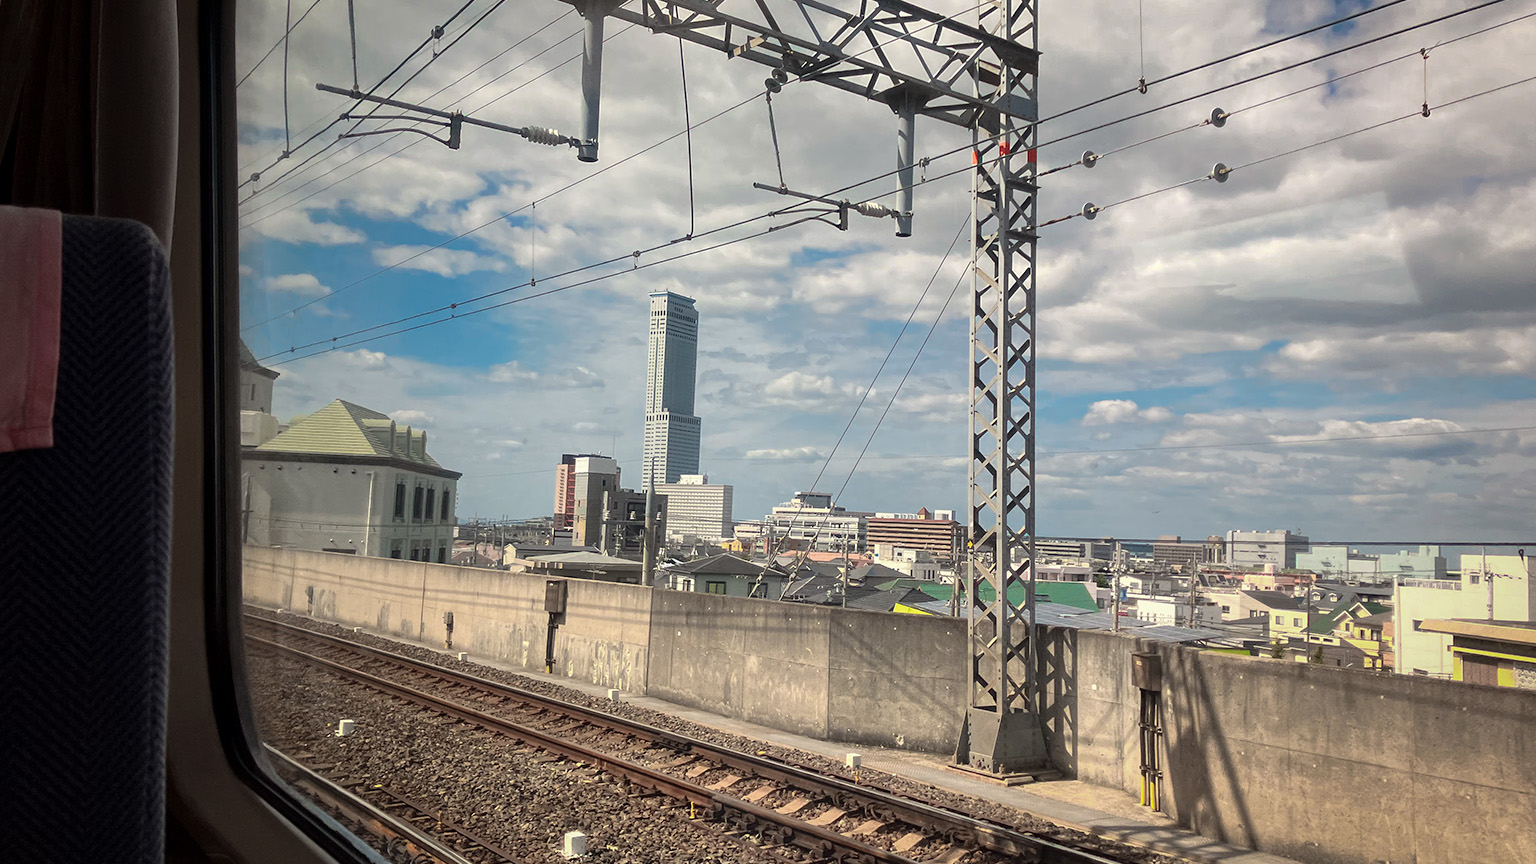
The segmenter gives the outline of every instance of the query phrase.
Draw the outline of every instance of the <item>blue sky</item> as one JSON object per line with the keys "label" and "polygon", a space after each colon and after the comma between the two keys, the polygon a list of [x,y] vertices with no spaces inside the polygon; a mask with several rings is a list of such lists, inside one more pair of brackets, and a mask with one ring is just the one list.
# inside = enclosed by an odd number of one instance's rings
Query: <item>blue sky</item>
{"label": "blue sky", "polygon": [[[1235,172],[1226,184],[1198,183],[1043,230],[1039,287],[1038,516],[1041,534],[1202,536],[1230,528],[1293,527],[1321,537],[1526,539],[1536,512],[1536,432],[1473,430],[1536,427],[1535,155],[1515,143],[1536,138],[1536,83]],[[807,224],[627,274],[628,261],[560,280],[550,274],[674,240],[688,230],[687,168],[681,139],[615,164],[683,127],[675,42],[610,26],[601,160],[595,167],[504,133],[468,129],[458,152],[412,135],[341,141],[289,178],[290,159],[242,190],[241,302],[247,343],[279,371],[275,411],[286,417],[343,397],[431,430],[431,452],[463,474],[460,514],[535,516],[550,511],[554,465],[563,451],[602,451],[635,466],[641,442],[647,293],[671,289],[697,298],[701,324],[698,392],[706,472],[736,487],[737,519],[755,518],[811,483],[930,276],[933,286],[817,488],[836,493],[965,263],[966,249],[943,255],[970,207],[965,174],[918,188],[915,237],[895,239],[890,221],[856,218],[848,232]],[[1146,145],[1137,143],[1223,109],[1231,111],[1536,10],[1532,2],[1511,3],[1041,150],[1043,168],[1132,144],[1093,168],[1054,173],[1041,189],[1041,221],[1205,175],[1215,161],[1239,165],[1418,109],[1425,62],[1415,57]],[[944,316],[839,501],[852,509],[965,508],[968,283]],[[514,0],[434,62],[400,94],[505,123],[577,128],[578,63],[547,71],[579,50],[573,14],[478,70],[478,65],[565,12],[564,3]],[[773,101],[786,179],[793,188],[827,191],[890,170],[895,124],[888,108],[811,84],[792,84]],[[1048,114],[1124,87],[1141,75],[1136,17],[1111,0],[1048,7],[1042,26],[1042,108]],[[1357,10],[1361,3],[1210,4],[1173,2],[1146,5],[1146,76],[1151,78]],[[694,130],[696,231],[763,213],[786,200],[751,187],[778,177],[761,99]],[[1459,8],[1428,1],[1399,7],[1044,125],[1048,139]],[[294,34],[287,90],[295,142],[346,105],[313,84],[351,84],[344,2],[325,0]],[[1521,48],[1536,34],[1536,18],[1433,49],[1428,94],[1436,104],[1534,74]],[[375,81],[459,3],[359,3],[359,75]],[[242,175],[264,168],[283,147],[281,64],[268,60],[239,91]],[[689,100],[695,123],[760,90],[764,70],[689,47]],[[299,360],[355,331],[498,290],[501,302],[607,273],[610,279]],[[239,68],[242,75],[282,33],[282,4],[241,4]],[[918,155],[944,152],[969,140],[962,130],[920,120]],[[760,222],[641,256],[640,264],[760,230]],[[889,178],[848,194],[888,193]],[[964,164],[954,158],[930,166],[933,176]],[[492,4],[481,0],[448,33]]]}

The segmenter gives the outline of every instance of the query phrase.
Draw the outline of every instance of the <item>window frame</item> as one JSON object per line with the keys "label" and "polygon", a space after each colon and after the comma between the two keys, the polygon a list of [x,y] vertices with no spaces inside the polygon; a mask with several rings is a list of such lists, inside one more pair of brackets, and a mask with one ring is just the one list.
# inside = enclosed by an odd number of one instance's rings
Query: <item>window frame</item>
{"label": "window frame", "polygon": [[[174,12],[154,24],[174,25],[177,105],[169,114],[181,152],[176,171],[175,244],[171,247],[172,303],[176,329],[178,439],[196,443],[177,448],[171,569],[171,668],[166,720],[167,732],[167,823],[193,832],[215,858],[349,864],[383,864],[387,859],[277,777],[262,748],[250,695],[243,643],[242,545],[239,534],[239,362],[237,117],[235,107],[235,0],[177,0]],[[122,37],[125,45],[149,51],[149,39],[165,37],[148,24],[144,32]]]}

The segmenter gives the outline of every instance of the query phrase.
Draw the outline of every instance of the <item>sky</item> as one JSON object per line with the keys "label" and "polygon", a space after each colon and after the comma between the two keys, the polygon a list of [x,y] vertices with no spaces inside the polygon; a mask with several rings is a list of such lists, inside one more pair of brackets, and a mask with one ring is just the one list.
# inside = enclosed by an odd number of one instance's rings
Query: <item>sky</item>
{"label": "sky", "polygon": [[[284,74],[285,2],[241,3],[236,68],[242,175],[240,228],[242,339],[277,372],[274,412],[283,419],[341,397],[429,431],[429,452],[461,473],[459,517],[536,517],[552,511],[554,466],[565,452],[610,453],[639,485],[648,293],[667,289],[695,298],[700,317],[698,396],[704,472],[735,487],[735,518],[756,519],[800,489],[830,492],[849,510],[966,509],[970,284],[966,239],[949,249],[971,212],[965,129],[919,118],[916,153],[934,156],[916,193],[914,237],[895,238],[893,221],[853,216],[848,231],[783,215],[686,239],[789,204],[753,182],[800,190],[895,204],[894,159],[896,118],[884,104],[813,82],[790,82],[772,101],[779,161],[762,92],[765,68],[694,45],[685,47],[688,137],[677,39],[608,21],[599,163],[497,130],[465,127],[457,151],[413,132],[336,139],[342,123],[303,143],[352,103],[314,87],[353,84],[345,0],[295,0]],[[1036,517],[1041,536],[1200,537],[1233,529],[1297,528],[1315,539],[1527,540],[1536,524],[1536,150],[1536,69],[1536,1],[1512,0],[1080,136],[1072,134],[1443,15],[1471,4],[1413,0],[1041,124],[1040,168],[1070,166],[1088,149],[1108,156],[1041,179],[1039,222],[1114,203],[1096,215],[1042,227],[1039,238]],[[1366,9],[1358,2],[1047,1],[1040,16],[1040,110],[1044,116]],[[436,43],[409,60],[380,92],[421,70],[397,97],[503,124],[580,129],[580,18],[559,0],[473,0]],[[358,0],[357,79],[370,88],[464,3]],[[974,23],[974,6],[962,0],[928,6]],[[1223,184],[1204,179],[1216,162],[1238,167]],[[411,126],[404,120],[369,120],[358,131]],[[752,16],[757,4],[725,0],[722,9]],[[1221,128],[1200,123],[1219,107],[1231,115]],[[1397,122],[1288,154],[1399,117]]]}

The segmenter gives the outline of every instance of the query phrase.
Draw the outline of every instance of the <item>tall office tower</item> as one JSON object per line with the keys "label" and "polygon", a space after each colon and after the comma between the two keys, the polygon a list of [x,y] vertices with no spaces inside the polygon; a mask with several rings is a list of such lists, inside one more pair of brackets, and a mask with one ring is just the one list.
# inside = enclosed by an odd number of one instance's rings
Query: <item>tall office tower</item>
{"label": "tall office tower", "polygon": [[683,474],[699,474],[700,422],[694,411],[698,332],[698,318],[693,299],[669,292],[650,294],[649,341],[642,490],[649,489],[653,483],[676,483]]}

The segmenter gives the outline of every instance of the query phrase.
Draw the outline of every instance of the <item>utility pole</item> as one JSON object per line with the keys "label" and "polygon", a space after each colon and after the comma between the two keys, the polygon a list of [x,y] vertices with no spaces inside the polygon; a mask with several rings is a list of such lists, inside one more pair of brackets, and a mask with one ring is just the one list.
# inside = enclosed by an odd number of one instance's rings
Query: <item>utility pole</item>
{"label": "utility pole", "polygon": [[653,483],[646,489],[642,561],[642,585],[653,587],[657,555],[657,516],[655,492]]}
{"label": "utility pole", "polygon": [[1121,606],[1121,575],[1123,571],[1121,544],[1117,541],[1114,548],[1112,563],[1112,600],[1113,622],[1112,628],[1114,632],[1119,632],[1121,628],[1120,618]]}
{"label": "utility pole", "polygon": [[1196,627],[1196,611],[1197,599],[1196,594],[1199,572],[1198,564],[1193,565],[1189,575],[1189,584],[1188,605],[1187,626],[1192,627]]}

